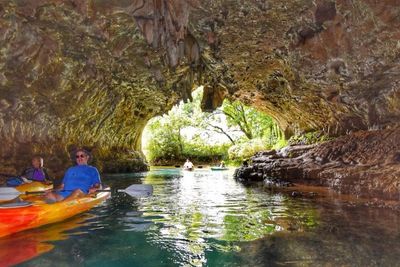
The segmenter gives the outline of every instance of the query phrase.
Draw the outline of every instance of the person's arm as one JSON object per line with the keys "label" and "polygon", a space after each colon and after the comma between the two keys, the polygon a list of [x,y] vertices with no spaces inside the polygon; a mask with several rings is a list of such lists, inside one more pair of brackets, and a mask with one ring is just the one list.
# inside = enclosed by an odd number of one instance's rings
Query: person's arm
{"label": "person's arm", "polygon": [[22,178],[23,183],[31,183],[32,181],[31,182],[32,173],[31,168],[28,168],[24,169],[20,176],[18,176],[21,180]]}
{"label": "person's arm", "polygon": [[71,169],[68,169],[65,173],[61,183],[57,188],[53,188],[56,190],[63,190],[65,186],[65,183],[69,182],[67,181],[69,177],[69,170]]}
{"label": "person's arm", "polygon": [[89,190],[88,194],[96,193],[95,192],[99,189],[103,189],[102,188],[101,184],[97,183],[93,185]]}
{"label": "person's arm", "polygon": [[67,171],[64,175],[63,180],[62,178],[61,184],[59,184],[56,188],[54,183],[53,185],[53,189],[50,190],[53,190],[62,191],[64,188],[67,177],[68,169]]}
{"label": "person's arm", "polygon": [[60,184],[57,188],[51,189],[48,190],[56,190],[60,191],[64,189],[64,183]]}
{"label": "person's arm", "polygon": [[95,192],[99,189],[102,189],[101,181],[100,179],[100,175],[97,169],[95,168],[94,167],[94,172],[92,177],[93,179],[93,184],[91,188],[90,188],[88,193],[90,194]]}
{"label": "person's arm", "polygon": [[26,176],[28,176],[28,172],[30,168],[27,168],[23,170],[19,177],[27,179],[30,178]]}
{"label": "person's arm", "polygon": [[44,168],[42,168],[42,172],[43,170],[45,180],[48,181],[50,180],[50,178],[46,169]]}
{"label": "person's arm", "polygon": [[45,181],[43,182],[48,183],[52,183],[52,180],[54,180],[50,178],[46,169],[44,168],[42,169],[45,176]]}

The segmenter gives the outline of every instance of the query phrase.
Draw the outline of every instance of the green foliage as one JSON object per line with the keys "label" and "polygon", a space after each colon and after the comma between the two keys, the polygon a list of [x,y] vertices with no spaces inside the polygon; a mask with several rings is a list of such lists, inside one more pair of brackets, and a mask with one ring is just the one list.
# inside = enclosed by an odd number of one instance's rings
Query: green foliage
{"label": "green foliage", "polygon": [[228,126],[234,127],[238,127],[245,135],[249,140],[256,138],[260,138],[264,137],[268,134],[266,133],[270,133],[274,130],[272,129],[276,124],[272,118],[263,113],[261,113],[254,109],[250,107],[245,106],[239,101],[232,102],[225,100],[222,107],[222,112],[226,115]]}
{"label": "green foliage", "polygon": [[331,138],[325,135],[321,132],[316,131],[314,132],[310,132],[300,135],[293,136],[288,140],[288,144],[291,145],[307,145],[317,143],[319,143],[331,140]]}
{"label": "green foliage", "polygon": [[228,151],[228,155],[230,160],[241,161],[247,158],[251,157],[257,152],[270,149],[270,148],[264,140],[260,139],[252,139],[250,141],[234,145],[230,147]]}
{"label": "green foliage", "polygon": [[163,131],[157,131],[153,132],[152,138],[147,146],[148,154],[148,158],[150,162],[156,161],[158,159],[162,158],[166,160],[173,160],[180,157],[178,156],[181,154],[180,147],[178,137],[172,132],[167,130]]}
{"label": "green foliage", "polygon": [[280,139],[273,145],[272,149],[278,150],[279,149],[284,147],[288,145],[288,141],[284,139]]}
{"label": "green foliage", "polygon": [[224,158],[230,145],[226,144],[215,145],[211,146],[203,142],[200,137],[195,137],[190,140],[185,140],[181,135],[181,131],[184,124],[182,121],[177,120],[178,116],[173,116],[173,119],[169,120],[170,117],[157,118],[151,124],[150,122],[148,130],[150,133],[150,138],[147,144],[147,159],[153,164],[167,164],[181,162],[188,158],[196,162],[213,162],[218,161]]}
{"label": "green foliage", "polygon": [[189,158],[197,162],[204,162],[202,163],[211,162],[217,162],[225,158],[227,154],[230,144],[215,145],[211,146],[200,142],[185,142],[185,148],[183,152],[182,159]]}
{"label": "green foliage", "polygon": [[[225,100],[221,108],[211,113],[206,113],[201,111],[200,106],[202,95],[202,90],[196,90],[193,95],[193,102],[187,103],[181,103],[173,108],[168,114],[161,117],[154,118],[147,127],[145,134],[148,140],[145,150],[147,158],[152,164],[168,164],[180,162],[188,158],[195,162],[216,162],[223,159],[228,159],[232,162],[239,162],[244,159],[252,156],[257,152],[262,150],[269,149],[277,143],[282,143],[283,135],[279,128],[272,118],[250,107],[248,107],[237,101],[232,103],[227,100]],[[225,142],[214,141],[224,139],[225,135]],[[189,137],[186,132],[190,132]]]}

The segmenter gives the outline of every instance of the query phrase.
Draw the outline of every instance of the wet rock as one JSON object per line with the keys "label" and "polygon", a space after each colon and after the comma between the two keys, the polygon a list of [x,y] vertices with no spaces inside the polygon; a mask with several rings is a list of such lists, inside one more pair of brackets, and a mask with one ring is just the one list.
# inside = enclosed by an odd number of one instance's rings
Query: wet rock
{"label": "wet rock", "polygon": [[[264,156],[269,153],[257,153],[252,159],[253,165],[250,170],[246,169],[242,171],[238,169],[236,178],[244,181],[258,180],[260,176],[264,177],[264,185],[268,187],[274,187],[287,186],[291,183],[297,183],[321,186],[326,186],[337,192],[350,194],[360,197],[375,197],[385,199],[398,199],[400,191],[398,179],[400,175],[400,163],[397,158],[400,150],[400,127],[396,127],[384,130],[356,132],[319,145],[308,146],[305,150],[304,146],[285,148],[277,152],[280,158],[274,159]],[[289,151],[302,151],[304,154],[298,154],[296,158],[289,157]],[[294,193],[295,197],[301,193]],[[253,172],[259,172],[258,176]]]}
{"label": "wet rock", "polygon": [[234,173],[234,178],[241,181],[245,181],[250,180],[250,175],[253,171],[253,167],[249,166],[248,167],[244,167],[236,169]]}
{"label": "wet rock", "polygon": [[265,156],[276,155],[277,153],[275,149],[271,149],[273,150],[259,152],[255,154],[255,157]]}
{"label": "wet rock", "polygon": [[317,25],[321,25],[326,21],[333,20],[335,17],[337,12],[336,9],[336,5],[334,1],[321,1],[317,4],[317,8],[315,12],[315,22]]}
{"label": "wet rock", "polygon": [[270,189],[277,188],[283,188],[291,186],[293,186],[294,185],[290,182],[283,180],[279,178],[273,177],[266,177],[263,181],[263,186]]}

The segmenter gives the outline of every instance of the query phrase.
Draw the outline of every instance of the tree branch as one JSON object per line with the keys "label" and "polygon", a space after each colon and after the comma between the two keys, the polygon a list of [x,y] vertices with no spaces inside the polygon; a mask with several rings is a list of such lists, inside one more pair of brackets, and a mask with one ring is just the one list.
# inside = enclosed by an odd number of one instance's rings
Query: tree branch
{"label": "tree branch", "polygon": [[223,134],[228,137],[228,138],[231,142],[234,146],[235,145],[235,141],[230,136],[227,132],[224,131],[224,129],[218,126],[210,124],[211,123],[208,123],[206,124],[214,128],[214,129],[218,129],[213,131],[215,131]]}

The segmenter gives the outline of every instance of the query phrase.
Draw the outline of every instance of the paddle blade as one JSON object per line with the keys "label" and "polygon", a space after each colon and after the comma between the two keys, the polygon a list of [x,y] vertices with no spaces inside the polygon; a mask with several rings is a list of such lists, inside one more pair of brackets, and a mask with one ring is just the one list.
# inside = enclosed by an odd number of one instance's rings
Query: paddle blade
{"label": "paddle blade", "polygon": [[16,189],[12,187],[0,187],[0,201],[4,201],[11,200],[21,195],[21,192],[20,192]]}
{"label": "paddle blade", "polygon": [[129,195],[133,197],[138,197],[136,198],[144,197],[148,197],[152,195],[153,193],[153,187],[152,185],[142,184],[134,184],[124,189],[126,190],[117,190],[120,192],[124,192]]}

